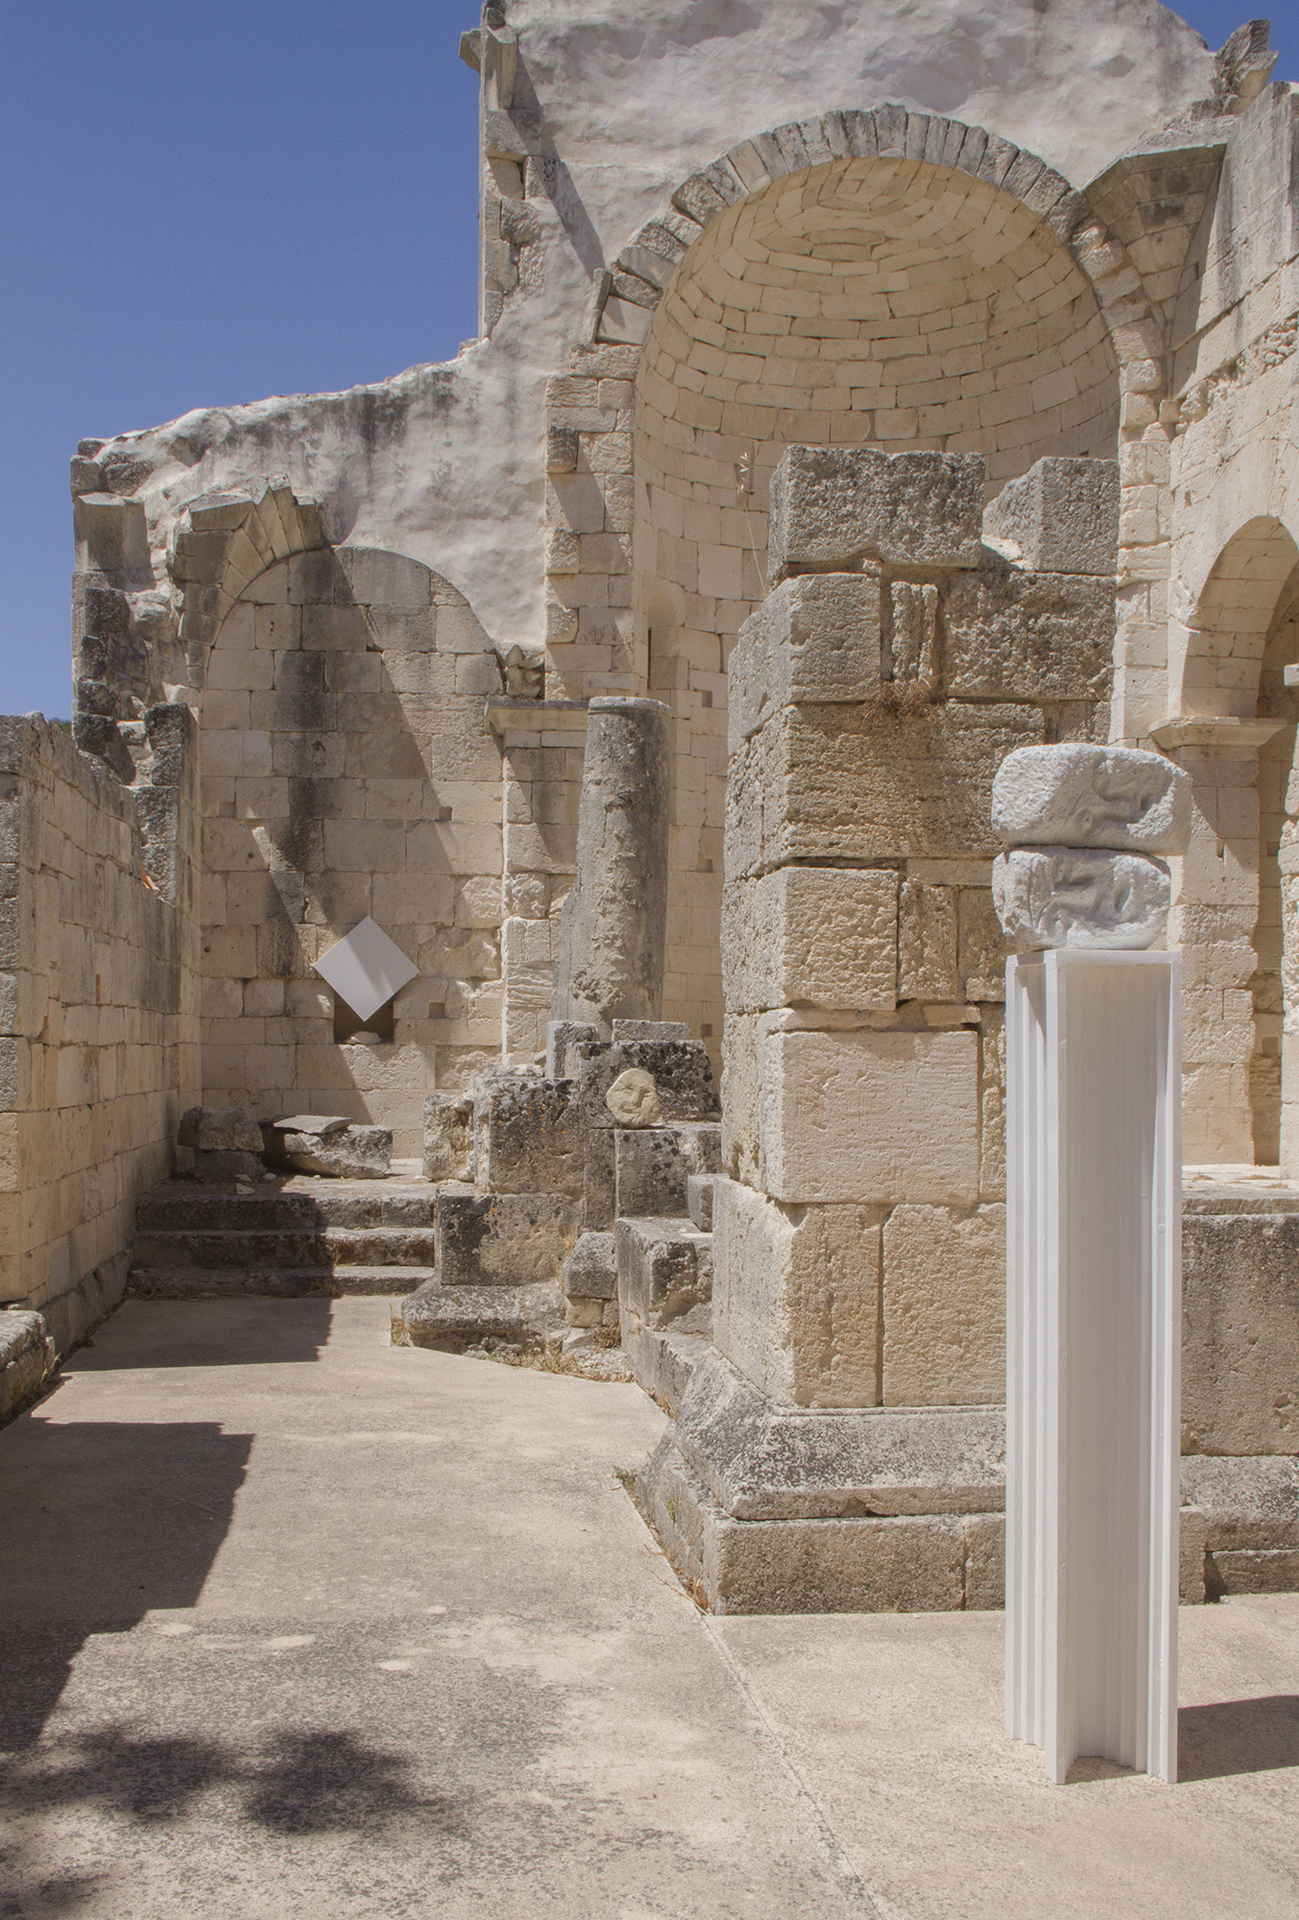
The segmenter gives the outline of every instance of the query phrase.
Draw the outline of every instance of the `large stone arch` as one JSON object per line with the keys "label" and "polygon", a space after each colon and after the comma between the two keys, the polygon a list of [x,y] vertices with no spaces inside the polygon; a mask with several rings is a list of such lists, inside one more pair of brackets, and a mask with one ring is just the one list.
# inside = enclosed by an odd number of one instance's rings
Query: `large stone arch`
{"label": "large stone arch", "polygon": [[[727,653],[739,625],[764,592],[766,481],[785,444],[801,441],[978,451],[988,457],[990,493],[1047,452],[1115,457],[1123,405],[1153,419],[1162,375],[1161,327],[1128,256],[1069,182],[1036,157],[976,127],[887,105],[871,112],[837,111],[753,137],[683,183],[621,253],[596,293],[589,340],[550,390],[548,574],[551,669],[570,698],[608,690],[653,690],[675,710],[672,871],[666,1016],[720,1031],[719,926]],[[914,266],[913,311],[925,314],[924,335],[879,406],[865,390],[886,361],[888,324],[873,324],[870,301],[834,296],[834,275],[886,258]],[[781,365],[780,333],[817,333],[816,355]],[[951,315],[957,268],[974,276],[960,313]],[[1161,537],[1130,513],[1125,524],[1135,545]],[[861,391],[833,389],[859,366]],[[1143,577],[1159,570],[1143,552],[1136,566]]]}

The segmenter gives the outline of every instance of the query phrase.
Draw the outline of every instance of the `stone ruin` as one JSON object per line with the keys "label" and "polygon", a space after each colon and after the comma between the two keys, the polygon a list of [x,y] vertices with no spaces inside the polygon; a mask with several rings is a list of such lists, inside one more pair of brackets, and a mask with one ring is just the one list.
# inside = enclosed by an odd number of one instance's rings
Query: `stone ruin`
{"label": "stone ruin", "polygon": [[[806,0],[740,12],[645,0],[629,37],[618,0],[488,4],[460,42],[481,94],[479,334],[454,359],[343,394],[275,398],[80,444],[72,464],[74,708],[71,735],[33,715],[0,721],[0,1285],[5,1406],[19,1404],[130,1285],[140,1294],[375,1292],[395,1300],[395,1337],[445,1346],[568,1348],[568,1366],[625,1365],[675,1416],[638,1493],[683,1576],[715,1607],[996,1606],[1002,1587],[1004,909],[1016,946],[1109,911],[1182,952],[1184,1060],[1183,1590],[1188,1597],[1299,1584],[1299,1052],[1296,731],[1299,726],[1299,459],[1293,375],[1299,325],[1294,88],[1272,82],[1266,23],[1248,22],[1216,54],[1157,0],[1131,0],[1115,40],[1070,0],[1035,17],[1033,52],[990,63],[977,50],[1021,25],[1019,1],[823,9]],[[1190,781],[1185,852],[1037,840],[989,811],[999,765],[1061,744],[1102,833],[1111,748],[1139,749]],[[367,926],[403,961],[372,1005],[335,961]]]}

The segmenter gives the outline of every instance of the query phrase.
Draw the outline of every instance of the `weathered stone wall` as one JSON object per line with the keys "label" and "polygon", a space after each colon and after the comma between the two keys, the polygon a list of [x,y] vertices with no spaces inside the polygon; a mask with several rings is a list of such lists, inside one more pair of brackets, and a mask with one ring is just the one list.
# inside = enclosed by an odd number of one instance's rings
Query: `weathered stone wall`
{"label": "weathered stone wall", "polygon": [[193,859],[195,797],[193,726],[184,710],[154,708],[140,727],[141,779],[134,793],[73,744],[64,730],[35,716],[0,720],[0,830],[3,834],[3,898],[0,902],[0,1142],[0,1298],[39,1310],[60,1350],[121,1297],[136,1198],[172,1169],[176,1123],[198,1089],[197,935]]}
{"label": "weathered stone wall", "polygon": [[1009,750],[1048,739],[1104,738],[1115,613],[1112,577],[1119,490],[1114,469],[1097,462],[1042,462],[1020,489],[1027,523],[1049,521],[1051,570],[1001,559],[981,545],[984,472],[978,457],[792,449],[773,481],[772,567],[786,574],[744,626],[731,660],[730,746],[722,955],[727,994],[722,1151],[730,1180],[718,1185],[715,1338],[719,1351],[777,1402],[811,1407],[976,1405],[1004,1398],[1004,947],[990,896],[992,778]]}
{"label": "weathered stone wall", "polygon": [[[279,561],[248,583],[224,621],[205,665],[201,706],[203,849],[203,1088],[210,1105],[248,1105],[263,1117],[294,1109],[339,1113],[392,1128],[398,1156],[421,1151],[424,1099],[436,1086],[459,1087],[500,1056],[505,1034],[505,973],[522,966],[530,940],[549,977],[553,919],[572,859],[577,786],[523,765],[521,745],[505,763],[487,704],[503,690],[502,665],[462,596],[417,561],[360,548],[323,549]],[[335,1043],[333,996],[313,970],[313,961],[369,914],[420,970],[396,998],[393,1041]],[[544,1015],[526,1031],[517,1010],[511,1046],[532,1052],[544,1043]],[[503,888],[503,808],[512,816],[510,899]]]}

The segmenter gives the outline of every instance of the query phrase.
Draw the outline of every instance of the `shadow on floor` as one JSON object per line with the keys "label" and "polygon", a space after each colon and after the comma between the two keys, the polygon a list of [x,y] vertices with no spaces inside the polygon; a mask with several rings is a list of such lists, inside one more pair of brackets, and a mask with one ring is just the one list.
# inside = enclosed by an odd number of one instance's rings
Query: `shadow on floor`
{"label": "shadow on floor", "polygon": [[370,1744],[346,1729],[281,1729],[251,1752],[221,1740],[181,1736],[142,1737],[137,1729],[111,1725],[58,1743],[0,1770],[0,1797],[11,1817],[23,1812],[48,1813],[63,1807],[95,1805],[107,1814],[139,1823],[170,1822],[187,1814],[200,1797],[214,1793],[229,1802],[236,1818],[284,1836],[374,1832],[396,1822],[412,1822],[445,1838],[467,1838],[471,1827],[464,1797],[421,1793],[408,1780],[412,1759]]}
{"label": "shadow on floor", "polygon": [[1192,1782],[1299,1766],[1299,1695],[1280,1695],[1209,1704],[1180,1709],[1178,1717],[1178,1781]]}
{"label": "shadow on floor", "polygon": [[[127,1298],[88,1344],[74,1351],[61,1370],[66,1376],[125,1367],[146,1368],[270,1365],[316,1361],[329,1340],[332,1300],[326,1296],[275,1300],[259,1296],[206,1301]],[[122,1340],[129,1334],[129,1352]]]}
{"label": "shadow on floor", "polygon": [[254,1436],[224,1432],[217,1423],[64,1423],[41,1415],[53,1404],[48,1400],[0,1433],[0,1627],[11,1684],[0,1690],[0,1748],[21,1748],[34,1742],[62,1692],[72,1660],[90,1633],[129,1631],[149,1610],[193,1607],[230,1526],[237,1491],[243,1482]]}

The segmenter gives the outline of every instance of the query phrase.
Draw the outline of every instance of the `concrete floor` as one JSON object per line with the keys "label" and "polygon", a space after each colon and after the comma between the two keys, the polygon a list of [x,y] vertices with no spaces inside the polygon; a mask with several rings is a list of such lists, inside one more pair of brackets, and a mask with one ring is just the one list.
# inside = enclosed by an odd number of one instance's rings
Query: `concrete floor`
{"label": "concrete floor", "polygon": [[1001,1616],[703,1618],[685,1598],[628,1501],[614,1470],[637,1466],[661,1430],[661,1414],[637,1391],[388,1345],[385,1301],[129,1302],[68,1366],[55,1393],[0,1435],[0,1768],[0,1920],[420,1916],[514,1920],[841,1920],[1021,1920],[1019,1916],[1183,1920],[1299,1913],[1299,1596],[1262,1597],[1183,1611],[1182,1784],[1174,1788],[1093,1765],[1063,1789],[1046,1785],[1039,1755],[1001,1732]]}

